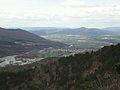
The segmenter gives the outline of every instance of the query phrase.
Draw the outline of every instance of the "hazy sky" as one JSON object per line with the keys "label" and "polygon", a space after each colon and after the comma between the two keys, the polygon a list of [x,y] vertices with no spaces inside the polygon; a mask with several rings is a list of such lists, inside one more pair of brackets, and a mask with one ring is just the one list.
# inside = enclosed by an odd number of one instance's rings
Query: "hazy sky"
{"label": "hazy sky", "polygon": [[115,26],[113,27],[120,26],[120,0],[0,0],[0,26],[3,27],[29,27],[27,26],[36,27],[78,27],[110,27]]}

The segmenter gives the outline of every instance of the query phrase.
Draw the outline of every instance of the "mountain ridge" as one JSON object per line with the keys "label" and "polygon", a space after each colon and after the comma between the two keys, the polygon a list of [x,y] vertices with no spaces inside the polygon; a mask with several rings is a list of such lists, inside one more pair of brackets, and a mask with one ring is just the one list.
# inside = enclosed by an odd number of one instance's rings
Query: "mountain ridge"
{"label": "mountain ridge", "polygon": [[108,27],[103,29],[106,30],[114,32],[120,32],[120,27]]}
{"label": "mountain ridge", "polygon": [[[93,34],[91,33],[96,34],[96,33],[99,34],[107,34],[112,33],[110,31],[102,29],[96,28],[90,28],[83,27],[79,28],[52,28],[48,29],[50,28],[44,29],[39,28],[41,29],[37,28],[36,30],[35,27],[32,31],[28,31],[33,33],[39,35],[55,34],[86,34],[84,33],[88,34],[90,33]],[[89,33],[87,33],[87,32],[88,32]]]}

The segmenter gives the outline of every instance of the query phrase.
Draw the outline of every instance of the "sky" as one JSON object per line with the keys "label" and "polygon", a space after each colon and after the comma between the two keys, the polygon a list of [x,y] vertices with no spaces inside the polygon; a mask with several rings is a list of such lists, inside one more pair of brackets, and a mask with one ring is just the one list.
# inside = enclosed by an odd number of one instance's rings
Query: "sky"
{"label": "sky", "polygon": [[120,0],[0,0],[0,27],[101,27],[99,28],[108,27],[119,27],[120,25]]}

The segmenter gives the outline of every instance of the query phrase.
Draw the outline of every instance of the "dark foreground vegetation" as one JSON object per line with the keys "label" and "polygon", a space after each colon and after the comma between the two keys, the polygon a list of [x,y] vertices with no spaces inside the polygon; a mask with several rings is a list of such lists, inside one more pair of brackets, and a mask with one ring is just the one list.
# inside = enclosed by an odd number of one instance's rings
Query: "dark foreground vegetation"
{"label": "dark foreground vegetation", "polygon": [[1,71],[0,74],[0,90],[120,90],[120,44],[117,45],[107,46],[95,52],[89,52],[73,55],[75,56],[63,57],[61,58],[48,63],[42,64],[38,64],[29,68],[29,69],[21,71],[17,71],[13,72],[9,71]]}

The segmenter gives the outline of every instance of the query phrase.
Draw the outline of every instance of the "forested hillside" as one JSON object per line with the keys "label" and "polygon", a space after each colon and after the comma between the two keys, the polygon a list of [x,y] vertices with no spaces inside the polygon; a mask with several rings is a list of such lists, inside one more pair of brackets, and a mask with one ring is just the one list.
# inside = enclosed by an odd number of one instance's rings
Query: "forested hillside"
{"label": "forested hillside", "polygon": [[0,28],[0,57],[12,55],[16,55],[19,54],[33,50],[37,49],[39,50],[50,47],[55,47],[53,48],[60,47],[64,47],[68,45],[58,42],[56,42],[48,40],[34,34],[21,29],[10,29]]}
{"label": "forested hillside", "polygon": [[[1,69],[0,76],[0,90],[120,90],[120,44],[117,45],[107,46],[106,46],[99,50],[95,52],[89,52],[77,54],[73,56],[66,57],[62,57],[62,58],[55,60],[50,61],[49,58],[47,63],[37,64],[33,66],[26,70],[14,72],[9,70],[9,72],[7,71],[3,72]],[[16,70],[18,68],[17,66]]]}

